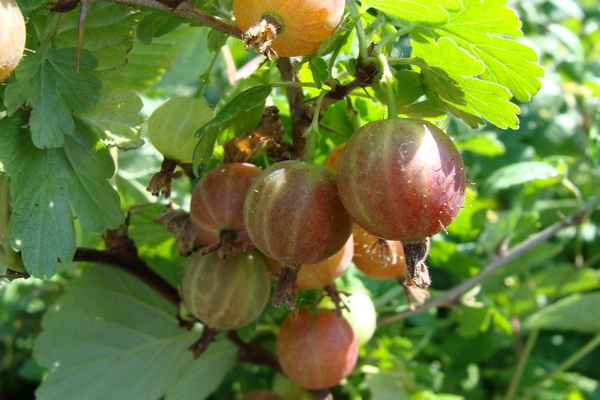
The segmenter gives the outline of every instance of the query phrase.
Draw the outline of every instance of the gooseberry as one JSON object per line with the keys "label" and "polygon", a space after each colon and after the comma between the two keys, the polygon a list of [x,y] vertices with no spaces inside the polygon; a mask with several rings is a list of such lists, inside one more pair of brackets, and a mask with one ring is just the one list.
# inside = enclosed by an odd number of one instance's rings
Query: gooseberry
{"label": "gooseberry", "polygon": [[24,19],[19,7],[14,0],[0,0],[0,83],[14,70],[22,58],[25,46],[26,36],[26,28]]}
{"label": "gooseberry", "polygon": [[169,99],[156,108],[149,118],[147,124],[147,136],[154,147],[166,157],[182,163],[188,163],[192,162],[195,148],[200,139],[195,136],[196,131],[214,117],[213,111],[203,100],[191,97],[174,97]]}
{"label": "gooseberry", "polygon": [[233,7],[234,16],[241,30],[245,32],[243,38],[247,46],[252,45],[272,59],[279,57],[287,57],[304,55],[316,52],[322,42],[333,34],[342,19],[345,5],[344,0],[290,0],[282,1],[260,0],[233,0]]}
{"label": "gooseberry", "polygon": [[263,170],[250,163],[226,163],[218,166],[204,175],[196,185],[191,196],[190,211],[191,222],[201,242],[210,246],[203,252],[213,251],[219,249],[222,257],[232,250],[248,250],[254,247],[247,234],[244,223],[243,207],[248,189],[253,181]]}
{"label": "gooseberry", "polygon": [[181,289],[182,297],[188,310],[197,318],[211,328],[218,330],[227,330],[240,328],[254,321],[263,311],[267,303],[270,293],[270,281],[268,277],[269,269],[264,256],[254,249],[246,252],[231,254],[224,260],[215,252],[204,255],[196,252],[189,261],[184,272]]}
{"label": "gooseberry", "polygon": [[358,352],[358,344],[354,333],[348,322],[343,318],[338,317],[334,311],[327,309],[319,309],[313,310],[303,306],[295,313],[288,315],[280,327],[276,342],[276,350],[282,370],[292,381],[301,387],[309,389],[321,389],[328,388],[337,384],[352,372],[356,364]]}
{"label": "gooseberry", "polygon": [[380,238],[405,242],[421,242],[445,228],[455,219],[464,202],[466,181],[464,167],[460,154],[451,139],[438,127],[428,122],[416,119],[388,119],[371,122],[358,129],[349,139],[339,159],[338,180],[341,199],[354,221],[368,232]]}

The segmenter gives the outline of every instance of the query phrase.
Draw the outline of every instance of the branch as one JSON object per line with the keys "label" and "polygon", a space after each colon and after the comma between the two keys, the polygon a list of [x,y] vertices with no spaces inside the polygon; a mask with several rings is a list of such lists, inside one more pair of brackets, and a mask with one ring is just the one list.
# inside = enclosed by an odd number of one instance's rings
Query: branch
{"label": "branch", "polygon": [[[91,0],[90,2],[100,1],[104,1],[151,8],[171,13],[182,18],[189,20],[236,38],[242,38],[242,32],[238,26],[232,23],[214,16],[193,6],[192,1],[184,1],[180,4],[174,1],[175,6],[173,8],[173,3],[166,0],[161,1],[155,0]],[[75,8],[78,0],[60,0],[49,5],[49,9],[58,12],[66,12]]]}
{"label": "branch", "polygon": [[176,307],[180,305],[181,299],[177,290],[173,286],[154,271],[136,254],[126,251],[110,251],[87,248],[78,248],[75,253],[74,261],[80,261],[97,263],[113,267],[123,271],[135,277],[147,285]]}
{"label": "branch", "polygon": [[580,211],[552,225],[532,236],[496,258],[484,269],[476,275],[450,290],[444,294],[412,310],[408,310],[382,319],[378,322],[378,326],[386,325],[403,319],[431,308],[438,307],[448,307],[456,303],[460,296],[469,290],[504,265],[515,259],[527,251],[548,240],[562,230],[570,226],[580,224],[586,220],[593,207],[586,207]]}

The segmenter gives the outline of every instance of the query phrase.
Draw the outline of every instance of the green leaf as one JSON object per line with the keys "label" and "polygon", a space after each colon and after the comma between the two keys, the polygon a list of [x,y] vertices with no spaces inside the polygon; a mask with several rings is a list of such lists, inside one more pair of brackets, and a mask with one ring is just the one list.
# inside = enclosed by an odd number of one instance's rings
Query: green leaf
{"label": "green leaf", "polygon": [[600,315],[600,292],[592,292],[594,293],[574,294],[562,299],[538,312],[527,319],[524,324],[524,329],[533,329],[538,328],[552,330],[562,330],[597,334],[600,330],[600,320],[597,315]]}
{"label": "green leaf", "polygon": [[506,148],[503,142],[499,140],[496,133],[492,132],[479,132],[477,135],[464,140],[457,140],[455,143],[458,149],[462,151],[467,151],[487,157],[496,157],[506,153]]}
{"label": "green leaf", "polygon": [[22,127],[27,122],[27,113],[20,112],[0,121],[0,159],[11,178],[10,188],[12,195],[9,234],[13,246],[22,252],[25,268],[34,276],[40,278],[51,277],[56,271],[58,261],[71,261],[76,248],[76,241],[73,223],[73,209],[84,226],[94,231],[118,227],[123,221],[118,195],[107,180],[114,174],[114,163],[108,151],[91,128],[79,121],[75,122],[76,135],[66,137],[63,149],[39,149],[35,147]]}
{"label": "green leaf", "polygon": [[29,121],[33,143],[39,148],[51,148],[62,147],[65,143],[65,137],[74,134],[75,125],[69,109],[81,112],[86,112],[98,102],[100,89],[102,84],[98,77],[91,72],[99,64],[92,54],[87,51],[82,51],[79,73],[75,68],[75,48],[49,50],[47,57],[37,53],[26,58],[17,69],[15,73],[16,81],[8,86],[5,93],[5,104],[10,115],[16,111],[27,101],[33,110]]}
{"label": "green leaf", "polygon": [[151,44],[145,45],[138,40],[134,40],[134,45],[127,57],[128,62],[123,71],[111,79],[112,83],[119,87],[132,90],[142,91],[148,88],[160,80],[163,74],[172,67],[173,63],[178,56],[183,42],[191,32],[190,26],[186,25],[160,37],[155,37]]}
{"label": "green leaf", "polygon": [[476,336],[482,332],[488,331],[492,315],[492,308],[488,306],[482,307],[472,307],[461,305],[457,309],[453,314],[453,320],[457,322],[458,326],[455,330],[456,333],[463,337],[467,338]]}
{"label": "green leaf", "polygon": [[471,127],[476,128],[480,118],[486,119],[495,125],[503,129],[510,127],[514,129],[518,128],[518,119],[516,114],[520,113],[519,108],[508,100],[513,96],[506,88],[496,83],[482,80],[478,78],[485,70],[485,65],[466,51],[458,46],[454,40],[442,36],[436,41],[433,32],[419,26],[412,29],[411,34],[412,56],[422,59],[428,65],[420,66],[423,77],[423,84],[429,88],[428,98],[435,103],[441,101],[447,104],[449,111],[456,116],[465,120]]}
{"label": "green leaf", "polygon": [[271,85],[261,85],[246,90],[239,94],[223,107],[216,115],[213,119],[202,127],[196,132],[196,136],[200,136],[200,141],[195,149],[193,165],[194,171],[199,172],[210,162],[215,144],[219,134],[227,123],[240,118],[242,113],[246,113],[256,109],[264,107],[264,103],[271,92]]}
{"label": "green leaf", "polygon": [[330,75],[329,68],[327,62],[323,58],[319,57],[312,57],[310,63],[310,69],[313,76],[313,79],[320,89],[322,87],[322,83],[328,80]]}
{"label": "green leaf", "polygon": [[100,91],[100,98],[98,104],[91,107],[89,112],[82,114],[77,114],[79,117],[93,127],[103,140],[104,144],[108,146],[116,146],[124,150],[140,147],[145,142],[139,137],[140,127],[142,120],[139,113],[143,106],[143,102],[137,94],[130,90],[116,88],[107,83]]}
{"label": "green leaf", "polygon": [[508,165],[493,172],[487,179],[484,185],[485,190],[495,191],[509,188],[515,186],[534,181],[553,180],[560,177],[560,172],[553,166],[544,162],[534,161],[528,161]]}
{"label": "green leaf", "polygon": [[214,342],[199,360],[194,361],[187,348],[200,334],[196,331],[187,331],[177,326],[176,308],[144,284],[124,273],[111,268],[96,266],[68,286],[66,295],[61,298],[56,306],[47,312],[43,320],[43,331],[35,342],[34,355],[38,362],[49,370],[50,374],[37,390],[36,395],[39,400],[59,399],[68,400],[122,399],[153,400],[166,396],[169,400],[190,399],[203,399],[216,389],[235,362],[237,348],[228,341]]}
{"label": "green leaf", "polygon": [[[83,36],[83,48],[89,50],[100,62],[94,72],[103,80],[107,80],[121,72],[127,64],[127,54],[133,45],[133,26],[138,18],[138,12],[117,4],[99,3],[91,7],[85,19],[85,28]],[[65,18],[55,36],[53,42],[56,48],[63,48],[76,47],[77,41],[77,30],[79,14],[78,10],[65,14]]]}
{"label": "green leaf", "polygon": [[567,264],[552,265],[548,263],[546,268],[534,275],[531,280],[537,293],[552,296],[556,293],[557,289],[560,288],[560,295],[565,295],[573,293],[593,290],[600,288],[600,271],[589,268],[574,269],[573,265]]}
{"label": "green leaf", "polygon": [[461,0],[447,0],[443,1],[435,0],[419,0],[418,2],[413,0],[365,0],[362,5],[362,9],[375,8],[393,17],[410,22],[419,22],[431,24],[442,24],[447,22],[449,18],[448,9],[455,9],[459,8],[461,4]]}
{"label": "green leaf", "polygon": [[218,31],[211,29],[207,36],[207,45],[208,49],[214,53],[221,51],[222,47],[226,44],[226,42],[229,37],[228,35]]}
{"label": "green leaf", "polygon": [[543,70],[536,62],[538,58],[534,50],[527,46],[506,37],[506,36],[522,37],[521,24],[515,11],[506,6],[507,0],[463,0],[464,6],[459,10],[450,12],[449,21],[443,25],[429,28],[440,37],[446,37],[452,40],[460,47],[485,65],[485,71],[479,75],[479,80],[492,82],[505,87],[520,101],[527,101],[542,88],[540,79],[544,74]]}
{"label": "green leaf", "polygon": [[144,16],[138,24],[136,28],[136,36],[140,43],[147,45],[151,43],[155,37],[160,37],[171,32],[180,26],[183,22],[182,18],[165,11],[155,10],[151,10],[149,13],[144,15]]}

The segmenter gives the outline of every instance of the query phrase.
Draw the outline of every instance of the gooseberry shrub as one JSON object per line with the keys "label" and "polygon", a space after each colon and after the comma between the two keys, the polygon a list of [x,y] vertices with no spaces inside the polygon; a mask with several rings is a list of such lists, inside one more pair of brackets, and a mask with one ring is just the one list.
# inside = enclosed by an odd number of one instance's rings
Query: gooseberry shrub
{"label": "gooseberry shrub", "polygon": [[[543,72],[534,53],[522,36],[519,15],[502,0],[409,2],[385,0],[195,1],[174,0],[103,2],[0,0],[0,294],[0,326],[10,339],[0,343],[2,355],[28,351],[21,375],[39,381],[38,399],[277,398],[296,399],[467,398],[510,398],[527,383],[534,389],[590,388],[598,373],[582,367],[576,374],[549,373],[554,385],[532,384],[539,372],[524,367],[534,346],[521,343],[523,334],[555,345],[542,330],[574,328],[557,317],[595,304],[594,297],[561,298],[598,287],[593,261],[584,262],[596,243],[594,220],[582,227],[593,207],[583,207],[598,187],[593,97],[597,90],[589,68],[571,68],[573,59],[566,56],[555,76],[572,82],[554,86],[571,93],[528,103],[540,89]],[[12,318],[15,301],[38,322],[30,336],[15,341],[11,335],[30,319]],[[525,31],[565,34],[550,20]],[[599,329],[588,317],[573,329],[583,335]],[[579,122],[557,128],[576,104]],[[564,367],[556,352],[540,353],[536,357]],[[587,398],[580,393],[551,393],[548,398]],[[593,30],[591,19],[581,19],[581,38]],[[31,398],[6,392],[1,377],[1,398]],[[557,154],[556,147],[569,142],[569,156]],[[576,53],[596,51],[592,39]],[[22,362],[7,356],[0,368]],[[569,219],[576,210],[590,211]]]}

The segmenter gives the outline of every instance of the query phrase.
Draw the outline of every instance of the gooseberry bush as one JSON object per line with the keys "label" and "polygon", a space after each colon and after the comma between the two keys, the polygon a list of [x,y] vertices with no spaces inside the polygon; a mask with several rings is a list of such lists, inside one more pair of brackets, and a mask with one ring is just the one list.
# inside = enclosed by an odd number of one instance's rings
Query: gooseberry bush
{"label": "gooseberry bush", "polygon": [[361,0],[106,0],[0,0],[0,398],[77,399],[374,399],[598,399],[600,378],[595,360],[600,354],[599,290],[600,80],[598,5],[596,1],[522,0]]}

